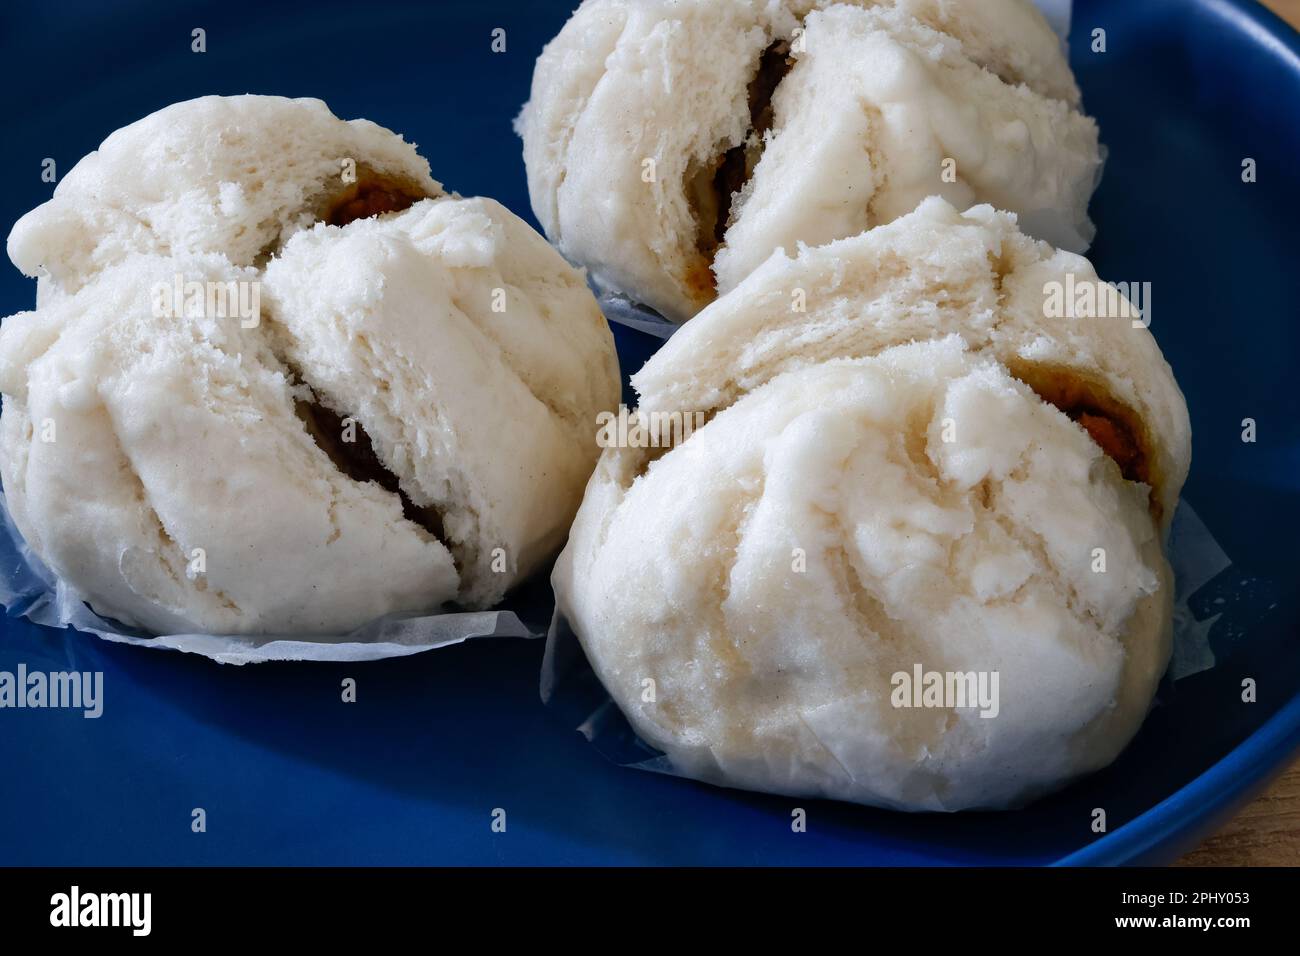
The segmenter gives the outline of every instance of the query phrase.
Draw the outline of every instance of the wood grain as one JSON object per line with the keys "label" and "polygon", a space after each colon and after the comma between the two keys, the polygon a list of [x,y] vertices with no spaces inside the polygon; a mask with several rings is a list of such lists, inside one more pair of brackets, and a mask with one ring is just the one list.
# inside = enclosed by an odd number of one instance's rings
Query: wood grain
{"label": "wood grain", "polygon": [[1300,866],[1300,765],[1293,766],[1260,797],[1243,809],[1224,829],[1178,861],[1181,866]]}
{"label": "wood grain", "polygon": [[1300,0],[1264,0],[1264,4],[1300,30]]}
{"label": "wood grain", "polygon": [[[1300,866],[1300,762],[1286,772],[1260,797],[1245,808],[1217,834],[1178,861],[1179,866]],[[1267,6],[1300,30],[1300,0],[1263,0]]]}

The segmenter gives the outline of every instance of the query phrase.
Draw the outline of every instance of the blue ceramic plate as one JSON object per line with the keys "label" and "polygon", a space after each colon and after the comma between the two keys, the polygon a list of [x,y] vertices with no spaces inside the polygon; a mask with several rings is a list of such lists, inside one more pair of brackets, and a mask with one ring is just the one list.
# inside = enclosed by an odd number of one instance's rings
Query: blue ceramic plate
{"label": "blue ceramic plate", "polygon": [[[537,699],[541,641],[482,641],[376,665],[271,664],[239,669],[184,655],[114,646],[89,636],[3,620],[0,669],[103,670],[104,716],[90,721],[71,711],[0,710],[0,863],[83,864],[383,863],[972,864],[1120,863],[1169,860],[1196,842],[1277,772],[1300,745],[1300,611],[1295,588],[1300,554],[1300,404],[1294,367],[1300,351],[1295,234],[1300,195],[1300,38],[1250,0],[1080,0],[1075,8],[1072,60],[1111,157],[1091,210],[1100,231],[1091,255],[1105,278],[1153,282],[1153,328],[1187,395],[1195,433],[1195,461],[1185,494],[1235,564],[1203,599],[1226,613],[1209,635],[1219,666],[1179,682],[1115,766],[1022,812],[915,817],[828,803],[810,804],[808,833],[791,833],[789,801],[616,768]],[[490,194],[530,220],[520,148],[509,123],[526,97],[534,56],[567,18],[568,3],[379,3],[243,4],[7,3],[0,14],[0,87],[6,99],[0,222],[6,225],[50,195],[38,172],[48,156],[64,171],[111,131],[171,102],[207,93],[258,92],[322,97],[341,117],[367,116],[418,141],[438,177],[463,194]],[[0,269],[0,306],[6,314],[31,306],[34,286],[11,269]],[[653,339],[618,329],[624,371],[634,370],[654,347]],[[1109,833],[1089,828],[1092,807],[1107,809]],[[190,53],[192,28],[207,30],[208,52]],[[357,703],[340,702],[343,678],[358,680]],[[507,29],[507,52],[490,52],[492,28]],[[1089,51],[1092,29],[1106,29],[1107,53]],[[1257,420],[1258,442],[1241,442],[1242,419]],[[1241,681],[1257,681],[1258,702],[1242,703]],[[1255,159],[1258,182],[1242,183],[1242,159]],[[206,810],[207,832],[191,832],[191,812]],[[507,811],[505,834],[490,829],[494,809]]]}

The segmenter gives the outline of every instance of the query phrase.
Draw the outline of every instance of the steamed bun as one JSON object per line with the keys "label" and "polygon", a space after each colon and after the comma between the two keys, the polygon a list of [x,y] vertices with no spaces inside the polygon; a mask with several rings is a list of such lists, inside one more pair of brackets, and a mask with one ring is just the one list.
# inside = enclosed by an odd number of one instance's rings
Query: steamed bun
{"label": "steamed bun", "polygon": [[[431,178],[427,162],[402,137],[367,120],[339,121],[320,100],[246,95],[205,97],[173,104],[118,130],[63,177],[50,200],[19,219],[8,237],[8,255],[24,274],[39,278],[38,305],[49,295],[74,292],[103,269],[137,253],[172,255],[217,252],[237,266],[263,265],[291,234],[324,219],[339,224],[364,212],[367,201],[376,210],[402,208],[419,199],[444,195],[441,185]],[[342,173],[349,162],[356,177],[348,183]]]}
{"label": "steamed bun", "polygon": [[[642,425],[699,412],[705,422],[671,447],[609,447],[601,457],[553,577],[558,605],[599,677],[636,730],[683,774],[718,784],[912,810],[1015,806],[1111,762],[1137,731],[1170,656],[1173,581],[1161,544],[1190,460],[1190,431],[1181,395],[1147,328],[1126,319],[1052,319],[1043,314],[1044,283],[1073,273],[1096,280],[1087,261],[1020,236],[1012,216],[981,207],[960,215],[938,198],[884,228],[768,262],[689,323],[635,377]],[[930,674],[984,679],[996,692],[992,708],[947,699],[919,708],[905,687]]]}
{"label": "steamed bun", "polygon": [[586,0],[538,59],[530,99],[516,122],[523,141],[532,207],[549,238],[572,260],[587,266],[596,280],[681,322],[737,284],[776,249],[828,242],[895,219],[935,193],[962,207],[985,202],[1017,213],[1030,233],[1076,252],[1086,248],[1094,232],[1086,208],[1102,164],[1096,124],[1080,112],[1079,94],[1057,38],[1028,0],[612,0]]}
{"label": "steamed bun", "polygon": [[[618,371],[611,335],[581,275],[520,220],[492,200],[445,197],[409,145],[370,123],[337,121],[317,102],[241,97],[179,104],[137,124],[144,129],[202,129],[202,136],[169,139],[173,177],[145,201],[141,185],[114,184],[115,196],[82,179],[124,163],[117,149],[149,140],[134,127],[119,131],[63,181],[52,202],[25,217],[9,240],[20,266],[40,264],[45,292],[38,308],[0,323],[0,476],[13,520],[33,550],[101,613],[156,632],[322,633],[347,631],[385,613],[429,611],[447,603],[486,608],[558,550],[597,456],[594,418],[618,401]],[[224,314],[202,296],[165,294],[191,283],[233,291]],[[355,160],[356,180],[339,177],[343,159]]]}

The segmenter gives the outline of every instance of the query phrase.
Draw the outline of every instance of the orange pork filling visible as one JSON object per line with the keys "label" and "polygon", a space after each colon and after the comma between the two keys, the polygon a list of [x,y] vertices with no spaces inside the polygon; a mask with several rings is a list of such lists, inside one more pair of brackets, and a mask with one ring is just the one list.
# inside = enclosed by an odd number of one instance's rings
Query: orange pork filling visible
{"label": "orange pork filling visible", "polygon": [[691,165],[684,184],[687,199],[696,218],[697,232],[696,243],[698,258],[688,269],[685,281],[693,296],[707,302],[716,293],[716,281],[711,270],[712,261],[723,240],[730,221],[732,196],[741,190],[752,175],[762,154],[763,136],[772,126],[774,119],[772,99],[778,86],[793,64],[788,43],[778,40],[763,52],[748,90],[750,125],[744,141],[727,149],[708,163]]}
{"label": "orange pork filling visible", "polygon": [[[405,518],[422,527],[437,539],[444,540],[444,531],[442,517],[435,508],[416,505],[400,487],[398,477],[387,469],[379,457],[367,432],[353,418],[350,429],[345,429],[345,418],[318,402],[301,400],[295,403],[295,412],[308,433],[340,472],[357,482],[373,482],[388,492],[399,497]],[[350,431],[350,440],[344,437]]]}
{"label": "orange pork filling visible", "polygon": [[367,167],[362,166],[357,169],[357,179],[331,198],[320,218],[329,225],[342,226],[360,219],[404,211],[424,198],[436,198],[436,194],[429,194],[417,185],[375,172]]}
{"label": "orange pork filling visible", "polygon": [[1123,475],[1128,478],[1142,470],[1142,453],[1130,431],[1118,422],[1103,415],[1089,411],[1082,411],[1070,416],[1080,425],[1085,428],[1096,443],[1119,467]]}
{"label": "orange pork filling visible", "polygon": [[357,220],[384,214],[404,211],[424,197],[408,193],[376,183],[356,183],[342,199],[334,201],[325,220],[329,225],[342,226]]}
{"label": "orange pork filling visible", "polygon": [[1150,505],[1152,514],[1159,520],[1162,511],[1156,492],[1160,477],[1153,473],[1154,463],[1148,450],[1152,447],[1143,422],[1132,409],[1109,394],[1103,385],[1087,380],[1074,371],[1059,367],[1012,362],[1012,373],[1045,401],[1054,406],[1085,429],[1102,451],[1116,463],[1124,479],[1151,486]]}

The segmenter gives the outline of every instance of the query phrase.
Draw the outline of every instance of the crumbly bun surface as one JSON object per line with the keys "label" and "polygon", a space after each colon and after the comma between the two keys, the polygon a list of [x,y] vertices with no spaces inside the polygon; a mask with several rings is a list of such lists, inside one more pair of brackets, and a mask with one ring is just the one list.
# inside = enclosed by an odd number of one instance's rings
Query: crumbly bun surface
{"label": "crumbly bun surface", "polygon": [[1054,316],[1070,291],[1076,307],[1084,304],[1081,290],[1092,289],[1099,304],[1107,290],[1089,261],[1022,234],[1013,215],[981,205],[960,213],[942,199],[930,198],[904,218],[857,236],[802,250],[796,255],[774,254],[736,289],[679,331],[632,377],[642,410],[718,410],[783,371],[839,357],[869,356],[888,346],[958,334],[974,349],[988,352],[1073,418],[1107,419],[1128,447],[1125,459],[1152,489],[1153,507],[1165,527],[1172,518],[1191,460],[1190,425],[1185,400],[1156,342],[1136,308],[1117,292],[1105,315]]}
{"label": "crumbly bun surface", "polygon": [[[680,330],[634,378],[644,427],[672,416],[707,422],[669,448],[610,447],[602,456],[553,576],[559,606],[604,685],[640,735],[688,776],[726,785],[912,810],[1015,806],[1111,762],[1138,730],[1170,657],[1173,581],[1161,544],[1190,460],[1190,429],[1182,397],[1148,330],[1126,318],[1060,319],[1043,315],[1044,285],[1071,273],[1096,279],[1085,260],[1024,238],[1009,215],[978,207],[962,215],[937,198],[900,220],[862,236],[772,259]],[[934,706],[899,706],[895,678],[921,674],[999,676],[995,717],[947,699]]]}
{"label": "crumbly bun surface", "polygon": [[398,135],[365,119],[341,121],[320,100],[247,95],[204,97],[171,105],[114,132],[61,179],[51,200],[20,218],[7,238],[9,259],[26,275],[40,278],[38,303],[48,295],[75,292],[101,270],[139,252],[166,255],[220,253],[236,266],[261,265],[295,232],[333,214],[356,188],[342,181],[343,162],[352,160],[362,187],[381,184],[415,199],[443,195],[425,160]]}
{"label": "crumbly bun surface", "polygon": [[[197,171],[193,184],[175,180],[151,207],[193,227],[170,233],[162,224],[63,238],[50,222],[99,222],[100,193],[83,208],[65,196],[28,215],[10,238],[11,249],[40,234],[49,287],[38,308],[0,323],[0,476],[15,523],[38,555],[104,614],[158,633],[343,633],[385,613],[431,611],[446,603],[487,608],[559,548],[597,455],[594,419],[618,401],[618,368],[611,335],[583,277],[523,222],[492,200],[447,198],[423,172],[434,199],[400,191],[384,156],[405,156],[410,147],[371,124],[330,119],[335,132],[322,134],[319,102],[241,96],[236,104],[195,101],[194,113],[233,124],[192,143],[177,168]],[[205,198],[242,189],[221,176],[257,164],[272,129],[284,154],[266,157],[257,196],[276,194],[275,212],[216,210]],[[181,295],[179,315],[157,309],[159,292],[179,283],[257,292],[261,304],[255,325],[232,307],[217,315],[203,296]],[[357,156],[360,182],[339,182],[340,150],[356,128],[378,141]],[[130,126],[112,136],[96,155],[105,163],[140,132]],[[298,175],[310,167],[335,178],[308,188]],[[163,110],[185,127],[189,103]],[[118,210],[135,223],[150,218],[141,206]]]}
{"label": "crumbly bun surface", "polygon": [[1057,38],[1028,0],[851,0],[744,2],[740,0],[586,0],[537,61],[530,99],[516,122],[523,141],[532,207],[550,239],[572,260],[587,266],[597,281],[682,322],[739,281],[774,251],[850,236],[909,212],[926,196],[939,194],[961,208],[984,202],[1018,213],[1028,231],[1063,248],[1084,251],[1094,234],[1086,210],[1101,164],[1096,123],[1081,113],[1078,92]]}

